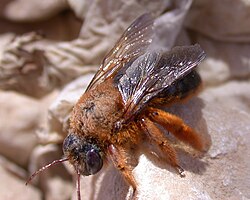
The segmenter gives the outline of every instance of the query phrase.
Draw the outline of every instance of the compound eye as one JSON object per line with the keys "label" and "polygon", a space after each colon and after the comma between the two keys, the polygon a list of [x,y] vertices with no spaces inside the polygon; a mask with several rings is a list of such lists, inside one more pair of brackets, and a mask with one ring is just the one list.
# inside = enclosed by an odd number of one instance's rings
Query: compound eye
{"label": "compound eye", "polygon": [[70,156],[75,156],[76,152],[77,154],[76,149],[78,149],[80,146],[81,141],[80,140],[78,136],[77,138],[77,136],[73,134],[69,134],[64,140],[63,145],[63,151],[66,156],[72,155]]}
{"label": "compound eye", "polygon": [[92,149],[88,151],[86,155],[86,167],[89,173],[90,174],[94,174],[98,172],[102,167],[103,166],[103,162],[101,157],[99,153],[94,149]]}

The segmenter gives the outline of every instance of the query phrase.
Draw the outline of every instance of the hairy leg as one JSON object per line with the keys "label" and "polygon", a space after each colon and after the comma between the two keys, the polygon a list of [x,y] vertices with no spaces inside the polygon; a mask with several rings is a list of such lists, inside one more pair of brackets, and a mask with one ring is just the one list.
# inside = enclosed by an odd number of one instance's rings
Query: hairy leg
{"label": "hairy leg", "polygon": [[175,149],[170,145],[167,139],[161,131],[150,119],[146,118],[144,118],[141,123],[141,127],[150,140],[157,144],[163,153],[164,154],[164,158],[166,158],[169,163],[170,164],[175,168],[182,178],[183,176],[184,178],[184,170],[179,166],[177,157]]}
{"label": "hairy leg", "polygon": [[201,137],[191,128],[183,122],[183,120],[176,116],[159,109],[150,107],[148,109],[148,117],[153,121],[159,124],[172,133],[175,137],[184,142],[190,145],[195,149],[201,151],[203,151],[205,147],[204,146]]}
{"label": "hairy leg", "polygon": [[121,172],[125,179],[133,188],[133,194],[132,198],[134,199],[136,198],[137,188],[137,184],[134,177],[132,173],[132,167],[129,163],[129,156],[126,151],[126,150],[119,146],[118,148],[118,146],[110,145],[108,148],[108,153],[115,167]]}

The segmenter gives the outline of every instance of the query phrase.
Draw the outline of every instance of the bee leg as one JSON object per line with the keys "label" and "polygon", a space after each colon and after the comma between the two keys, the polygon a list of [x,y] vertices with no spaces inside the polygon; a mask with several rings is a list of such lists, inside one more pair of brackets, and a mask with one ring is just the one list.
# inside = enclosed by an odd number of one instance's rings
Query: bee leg
{"label": "bee leg", "polygon": [[185,177],[184,171],[179,165],[175,149],[170,145],[167,139],[161,131],[150,119],[146,118],[144,118],[141,123],[141,128],[145,133],[149,139],[158,145],[162,152],[164,156],[162,157],[166,158],[169,164],[174,167],[177,172],[181,177]]}
{"label": "bee leg", "polygon": [[149,113],[148,115],[149,117],[152,121],[157,123],[164,127],[164,128],[170,132],[177,138],[185,143],[189,144],[190,145],[195,149],[200,151],[204,151],[205,149],[204,145],[200,136],[191,128],[183,122],[183,120],[176,116],[159,109],[150,107],[151,108],[148,108]]}
{"label": "bee leg", "polygon": [[114,165],[122,174],[127,182],[132,186],[133,190],[132,199],[136,199],[137,193],[137,184],[134,177],[132,173],[132,167],[129,163],[128,160],[129,158],[126,152],[126,150],[120,147],[117,147],[113,145],[110,145],[108,148],[109,157],[110,157]]}

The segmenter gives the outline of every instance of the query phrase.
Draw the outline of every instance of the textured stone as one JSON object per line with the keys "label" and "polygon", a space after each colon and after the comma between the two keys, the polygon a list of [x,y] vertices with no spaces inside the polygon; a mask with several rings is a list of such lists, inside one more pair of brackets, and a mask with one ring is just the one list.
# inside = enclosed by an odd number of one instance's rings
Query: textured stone
{"label": "textured stone", "polygon": [[[14,21],[27,22],[37,22],[37,21],[46,19],[55,15],[68,7],[66,1],[67,0],[59,0],[53,1],[47,0],[49,1],[23,0],[17,0],[11,2],[6,5],[4,14],[6,18],[10,19]],[[35,7],[36,9],[33,8]]]}
{"label": "textured stone", "polygon": [[27,200],[42,200],[42,195],[40,191],[34,187],[33,186],[27,187],[25,186],[24,182],[12,174],[7,171],[1,166],[0,167],[0,180],[1,178],[0,185],[0,199],[10,200],[14,199]]}
{"label": "textured stone", "polygon": [[37,145],[38,141],[35,133],[39,127],[42,127],[42,123],[46,118],[46,102],[39,102],[33,99],[11,92],[0,92],[0,102],[1,106],[0,115],[1,120],[0,127],[0,138],[1,136],[0,145],[0,153],[5,156],[9,159],[13,161],[22,166],[27,166],[32,149]]}
{"label": "textured stone", "polygon": [[[156,18],[156,25],[159,37],[157,43],[169,49],[175,44],[186,45],[192,43],[199,43],[208,55],[198,68],[204,82],[203,89],[199,96],[191,99],[186,103],[172,106],[166,110],[182,117],[184,121],[199,132],[210,147],[207,153],[201,155],[180,143],[176,145],[181,165],[185,170],[186,177],[181,179],[168,164],[150,155],[151,146],[146,142],[138,146],[138,152],[132,155],[139,156],[139,164],[132,170],[139,185],[139,199],[172,199],[180,200],[185,199],[233,199],[250,199],[249,149],[250,135],[250,104],[249,23],[246,17],[250,11],[248,1],[244,0],[236,1],[193,1],[189,0],[167,1],[134,0],[124,1],[111,0],[107,2],[99,0],[82,1],[74,0],[57,0],[50,4],[45,1],[23,0],[5,1],[1,2],[0,14],[5,19],[0,21],[1,32],[0,39],[0,85],[2,89],[14,90],[36,98],[36,99],[10,92],[1,92],[0,130],[1,178],[0,199],[41,199],[41,193],[44,199],[69,199],[71,195],[76,198],[75,183],[69,174],[75,175],[73,167],[66,163],[67,172],[62,166],[52,167],[32,181],[40,191],[31,186],[23,188],[27,175],[35,171],[53,160],[62,157],[61,144],[67,132],[69,114],[75,102],[83,92],[104,56],[134,18],[145,12],[152,11]],[[131,189],[112,165],[106,166],[98,175],[81,178],[81,189],[82,199],[130,199]],[[39,36],[38,40],[32,40],[35,33],[21,34],[38,28],[49,35],[50,40]],[[64,14],[55,15],[66,8],[71,8],[81,21]],[[43,98],[54,89],[58,90],[51,96]],[[18,189],[6,193],[10,185]],[[31,72],[35,69],[39,69],[36,77]],[[40,141],[43,145],[37,145],[36,132]],[[58,95],[49,108],[48,104],[53,100],[54,95]],[[48,110],[49,115],[46,124],[44,119]],[[21,24],[11,23],[7,20],[13,20]],[[38,22],[48,17],[49,21]],[[32,24],[21,23],[33,20]]]}

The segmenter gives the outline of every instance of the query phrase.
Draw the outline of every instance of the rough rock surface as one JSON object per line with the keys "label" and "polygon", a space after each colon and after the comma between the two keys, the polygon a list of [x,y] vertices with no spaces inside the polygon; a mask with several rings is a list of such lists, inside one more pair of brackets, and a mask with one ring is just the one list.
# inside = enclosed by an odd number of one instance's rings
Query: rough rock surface
{"label": "rough rock surface", "polygon": [[0,169],[1,178],[0,191],[0,195],[1,199],[10,200],[14,199],[27,200],[41,199],[42,193],[41,195],[41,191],[32,186],[29,188],[25,187],[23,180],[18,179],[18,178],[11,173],[6,170],[1,166]]}
{"label": "rough rock surface", "polygon": [[[61,144],[67,133],[68,119],[73,105],[87,86],[102,59],[129,24],[138,16],[145,12],[152,12],[156,18],[155,24],[157,38],[154,44],[168,49],[175,45],[184,45],[199,43],[206,52],[207,57],[198,68],[203,80],[203,90],[199,95],[182,104],[175,105],[165,109],[181,117],[185,122],[202,134],[211,147],[203,156],[181,144],[176,146],[181,165],[185,170],[186,177],[182,178],[166,163],[152,156],[149,152],[150,145],[146,143],[138,148],[139,162],[133,172],[139,185],[138,199],[143,200],[174,199],[178,200],[219,199],[250,199],[250,153],[250,67],[249,52],[250,48],[249,37],[250,28],[247,18],[250,12],[249,2],[245,0],[233,1],[199,0],[159,0],[155,1],[145,0],[139,1],[131,0],[127,1],[113,0],[106,1],[96,0],[86,0],[82,1],[72,0],[42,1],[33,0],[3,0],[0,4],[0,108],[0,199],[31,199],[35,200],[48,199],[76,199],[75,182],[75,173],[68,163],[52,167],[35,179],[27,188],[24,184],[29,174],[53,160],[62,157]],[[129,199],[131,190],[117,170],[112,166],[105,166],[101,172],[94,176],[82,177],[81,182],[82,199]]]}

